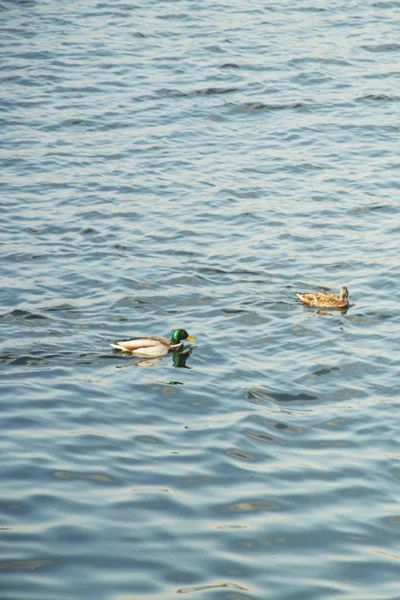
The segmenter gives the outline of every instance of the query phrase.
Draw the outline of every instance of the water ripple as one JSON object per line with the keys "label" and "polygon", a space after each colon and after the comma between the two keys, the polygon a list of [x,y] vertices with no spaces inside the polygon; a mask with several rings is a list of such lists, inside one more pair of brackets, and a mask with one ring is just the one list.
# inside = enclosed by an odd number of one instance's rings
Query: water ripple
{"label": "water ripple", "polygon": [[[307,4],[285,0],[275,4],[126,2],[73,3],[2,0],[1,141],[2,180],[0,341],[2,489],[0,500],[2,547],[0,558],[3,595],[11,600],[174,598],[178,594],[208,598],[311,600],[398,599],[399,513],[397,503],[400,468],[397,426],[399,345],[398,241],[398,43],[393,34],[399,3],[391,0],[341,5]],[[142,360],[112,352],[114,339],[147,335],[169,336],[179,326],[199,340],[180,354]],[[344,312],[302,307],[294,293],[301,290],[338,291],[343,284],[350,289],[350,308]]]}

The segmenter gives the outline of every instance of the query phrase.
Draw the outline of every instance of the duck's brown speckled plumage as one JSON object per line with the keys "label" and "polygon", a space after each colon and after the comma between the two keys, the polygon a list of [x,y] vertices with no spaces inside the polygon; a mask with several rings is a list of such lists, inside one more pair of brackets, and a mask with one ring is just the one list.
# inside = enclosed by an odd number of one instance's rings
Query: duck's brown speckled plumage
{"label": "duck's brown speckled plumage", "polygon": [[320,308],[345,308],[349,305],[348,298],[349,294],[347,288],[343,286],[340,292],[340,296],[330,293],[299,293],[295,294],[300,298],[300,300],[304,303],[310,306]]}

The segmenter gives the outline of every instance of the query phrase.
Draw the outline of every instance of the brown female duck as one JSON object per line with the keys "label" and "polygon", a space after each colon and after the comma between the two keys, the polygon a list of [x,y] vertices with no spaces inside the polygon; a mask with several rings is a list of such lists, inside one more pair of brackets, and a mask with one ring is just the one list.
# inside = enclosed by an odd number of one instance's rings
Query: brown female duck
{"label": "brown female duck", "polygon": [[347,308],[349,303],[348,301],[349,293],[347,287],[343,286],[340,291],[340,296],[330,293],[299,293],[295,294],[300,298],[300,300],[304,303],[310,306],[320,308],[336,308],[340,309]]}

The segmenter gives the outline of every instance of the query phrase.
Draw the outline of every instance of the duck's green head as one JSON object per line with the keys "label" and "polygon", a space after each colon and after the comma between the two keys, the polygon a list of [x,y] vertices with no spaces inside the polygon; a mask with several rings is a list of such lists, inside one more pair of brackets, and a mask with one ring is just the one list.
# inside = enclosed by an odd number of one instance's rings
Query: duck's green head
{"label": "duck's green head", "polygon": [[197,340],[189,335],[186,330],[180,329],[176,329],[173,333],[171,339],[171,344],[175,345],[186,339],[193,342],[197,342]]}

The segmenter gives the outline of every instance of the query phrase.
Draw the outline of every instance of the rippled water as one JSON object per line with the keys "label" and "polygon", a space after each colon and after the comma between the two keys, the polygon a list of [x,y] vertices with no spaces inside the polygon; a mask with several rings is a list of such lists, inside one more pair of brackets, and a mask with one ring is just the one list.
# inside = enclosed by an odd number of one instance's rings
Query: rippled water
{"label": "rippled water", "polygon": [[[399,83],[398,2],[239,2],[159,1],[139,2],[1,1],[1,262],[0,327],[1,413],[0,569],[4,600],[114,600],[192,598],[238,600],[399,600],[400,592],[399,288]],[[135,335],[167,335],[184,326],[199,342],[184,354],[152,361],[129,358],[111,350],[110,342]],[[310,309],[299,304],[294,292],[329,289],[337,293],[343,284],[349,287],[351,306],[347,313]]]}

